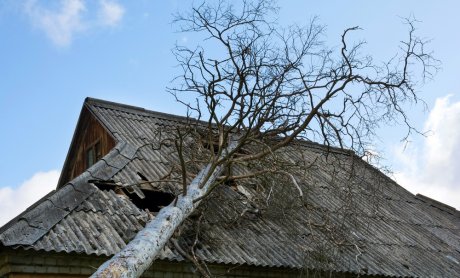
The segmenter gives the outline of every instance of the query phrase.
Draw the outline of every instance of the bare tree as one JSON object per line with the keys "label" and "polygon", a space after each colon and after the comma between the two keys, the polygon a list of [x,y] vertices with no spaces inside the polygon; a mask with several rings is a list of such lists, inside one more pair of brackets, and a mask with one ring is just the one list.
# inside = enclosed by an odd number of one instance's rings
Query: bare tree
{"label": "bare tree", "polygon": [[[375,135],[376,129],[383,123],[402,122],[407,129],[406,137],[415,130],[410,123],[405,111],[405,105],[419,102],[416,80],[423,81],[435,72],[437,62],[425,49],[426,42],[416,36],[414,21],[407,20],[408,38],[400,44],[400,50],[391,60],[381,63],[375,62],[371,56],[363,54],[364,42],[352,43],[347,40],[350,33],[359,31],[359,27],[347,28],[340,38],[341,47],[337,49],[329,48],[324,43],[324,26],[318,24],[315,18],[305,26],[292,25],[286,28],[271,20],[278,10],[273,2],[268,0],[242,1],[240,6],[233,5],[233,1],[219,1],[214,4],[204,3],[193,8],[190,13],[177,15],[174,20],[182,32],[191,32],[205,35],[207,48],[178,46],[173,50],[183,73],[175,79],[180,84],[169,89],[179,102],[186,106],[191,116],[198,119],[185,128],[177,128],[174,136],[170,138],[177,150],[183,191],[172,204],[164,208],[122,251],[100,267],[93,277],[138,277],[146,270],[177,228],[211,191],[224,181],[253,178],[268,173],[284,176],[298,192],[301,197],[303,193],[289,167],[283,167],[283,162],[275,153],[298,140],[317,142],[329,147],[337,147],[353,151],[359,156],[364,156],[369,142]],[[205,167],[196,175],[188,170],[184,152],[188,143],[201,141],[210,149],[200,160]],[[246,166],[245,171],[236,174],[227,169]],[[246,167],[251,163],[256,163],[264,161],[264,167]],[[204,276],[210,276],[201,268]]]}

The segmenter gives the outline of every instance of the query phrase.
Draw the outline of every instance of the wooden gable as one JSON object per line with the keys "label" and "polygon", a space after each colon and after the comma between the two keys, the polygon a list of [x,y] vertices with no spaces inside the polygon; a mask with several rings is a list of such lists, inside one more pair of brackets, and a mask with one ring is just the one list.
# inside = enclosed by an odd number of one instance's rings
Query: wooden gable
{"label": "wooden gable", "polygon": [[71,145],[68,152],[58,184],[58,188],[70,181],[82,173],[105,155],[115,146],[116,142],[114,138],[110,133],[90,111],[84,104],[74,133]]}

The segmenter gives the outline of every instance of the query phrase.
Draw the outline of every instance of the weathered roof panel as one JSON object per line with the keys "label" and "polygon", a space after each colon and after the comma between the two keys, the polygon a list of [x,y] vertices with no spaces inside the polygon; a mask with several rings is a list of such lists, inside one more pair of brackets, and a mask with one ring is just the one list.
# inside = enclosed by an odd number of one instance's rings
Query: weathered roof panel
{"label": "weathered roof panel", "polygon": [[76,208],[71,214],[66,217],[45,236],[38,240],[33,246],[35,250],[51,250],[102,255],[112,255],[118,251],[141,229],[148,219],[147,213],[140,210],[129,201],[119,197],[112,191],[108,191],[98,190]]}
{"label": "weathered roof panel", "polygon": [[[392,276],[422,276],[451,277],[460,276],[460,213],[454,209],[411,194],[374,168],[346,151],[325,158],[323,147],[313,143],[299,142],[283,150],[285,156],[295,162],[313,163],[308,173],[295,173],[305,194],[304,200],[300,201],[296,190],[286,182],[272,181],[262,184],[239,183],[236,187],[220,186],[185,223],[179,242],[185,246],[192,246],[199,226],[199,244],[195,250],[197,257],[207,262],[293,268]],[[122,248],[155,214],[140,209],[125,196],[116,194],[111,190],[102,190],[91,184],[88,180],[112,180],[121,184],[139,183],[139,172],[150,180],[157,180],[167,175],[176,157],[171,147],[154,148],[152,144],[159,141],[160,130],[184,122],[184,118],[100,100],[88,99],[85,104],[119,141],[112,151],[87,171],[16,219],[0,232],[0,242],[6,246],[101,255],[112,255]],[[184,260],[169,243],[159,259]],[[178,185],[173,182],[152,185],[160,189],[177,194]],[[206,216],[197,224],[201,214]],[[50,217],[35,218],[41,215],[49,215]],[[234,170],[244,172],[244,168]]]}

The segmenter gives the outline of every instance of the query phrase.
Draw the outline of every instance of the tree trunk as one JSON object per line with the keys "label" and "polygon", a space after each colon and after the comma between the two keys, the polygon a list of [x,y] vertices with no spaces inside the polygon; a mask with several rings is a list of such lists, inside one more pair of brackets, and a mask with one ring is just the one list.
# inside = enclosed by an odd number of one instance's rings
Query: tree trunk
{"label": "tree trunk", "polygon": [[[182,194],[178,196],[177,202],[173,202],[168,206],[163,208],[153,220],[146,224],[146,227],[139,232],[132,241],[131,241],[118,253],[99,267],[98,270],[90,277],[140,277],[150,266],[158,254],[176,230],[187,217],[191,214],[201,201],[202,197],[206,196],[212,188],[213,184],[223,171],[223,166],[216,166],[213,172],[212,167],[209,163],[195,178],[187,188],[187,195]],[[230,145],[227,150],[234,148],[234,144]],[[209,177],[206,181],[206,177]]]}

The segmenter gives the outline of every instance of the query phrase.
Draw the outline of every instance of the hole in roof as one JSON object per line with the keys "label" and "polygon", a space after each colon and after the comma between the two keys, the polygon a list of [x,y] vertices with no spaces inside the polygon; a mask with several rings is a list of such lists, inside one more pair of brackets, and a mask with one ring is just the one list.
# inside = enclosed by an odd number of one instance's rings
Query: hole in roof
{"label": "hole in roof", "polygon": [[410,269],[410,266],[407,264],[402,263],[402,264],[406,269]]}
{"label": "hole in roof", "polygon": [[114,190],[116,187],[117,186],[115,182],[111,180],[104,181],[100,180],[88,180],[88,183],[92,183],[97,187],[102,190],[106,190],[106,191],[110,190]]}
{"label": "hole in roof", "polygon": [[144,194],[146,198],[141,198],[135,194],[129,194],[129,197],[134,204],[139,208],[143,210],[147,209],[151,212],[158,212],[162,208],[169,205],[175,198],[173,194],[166,192],[161,191],[145,190],[141,190]]}
{"label": "hole in roof", "polygon": [[218,153],[218,151],[219,147],[217,143],[202,142],[202,146],[206,149],[210,150],[210,151],[212,150],[216,156]]}
{"label": "hole in roof", "polygon": [[125,196],[130,199],[132,203],[140,209],[144,210],[147,209],[151,212],[158,212],[162,207],[167,206],[175,199],[175,195],[168,192],[153,190],[149,190],[141,189],[137,186],[133,185],[129,186],[123,186],[119,183],[115,183],[114,181],[100,181],[90,180],[90,182],[97,186],[101,190],[110,191],[108,190],[113,190],[116,194]]}
{"label": "hole in roof", "polygon": [[137,174],[142,181],[148,181],[148,180],[142,173],[138,172],[137,173]]}
{"label": "hole in roof", "polygon": [[228,179],[224,181],[224,184],[230,187],[235,188],[236,188],[237,184],[235,180],[236,179]]}

